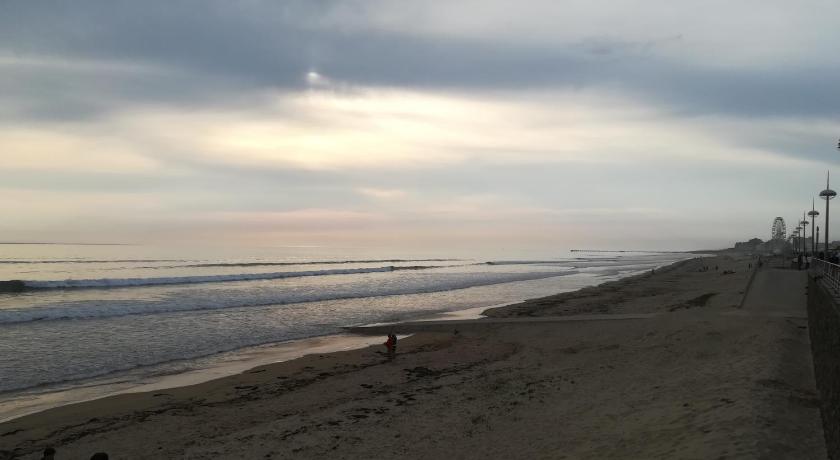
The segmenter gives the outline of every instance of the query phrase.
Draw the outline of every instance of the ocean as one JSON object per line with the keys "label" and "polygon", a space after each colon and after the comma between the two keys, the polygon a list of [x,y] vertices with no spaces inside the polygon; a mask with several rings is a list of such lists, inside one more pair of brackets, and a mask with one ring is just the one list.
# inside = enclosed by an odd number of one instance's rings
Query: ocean
{"label": "ocean", "polygon": [[80,388],[102,378],[127,380],[187,372],[260,346],[338,334],[344,326],[416,319],[440,313],[509,303],[599,284],[687,258],[690,254],[660,253],[596,253],[561,251],[540,258],[507,256],[488,257],[347,248],[299,247],[251,248],[181,248],[93,245],[5,245],[0,245],[0,285],[15,286],[14,292],[0,292],[0,401]]}

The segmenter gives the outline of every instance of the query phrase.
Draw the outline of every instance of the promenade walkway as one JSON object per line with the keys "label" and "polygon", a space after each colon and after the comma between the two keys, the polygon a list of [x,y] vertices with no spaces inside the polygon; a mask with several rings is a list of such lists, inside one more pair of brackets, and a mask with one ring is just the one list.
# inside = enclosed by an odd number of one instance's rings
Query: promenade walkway
{"label": "promenade walkway", "polygon": [[759,271],[755,278],[744,302],[743,309],[751,313],[807,318],[807,275],[806,271],[767,268]]}
{"label": "promenade walkway", "polygon": [[[777,340],[765,346],[766,368],[775,368],[776,378],[760,381],[788,394],[789,403],[786,410],[775,414],[781,427],[768,427],[768,433],[779,433],[779,428],[800,430],[802,443],[798,451],[777,451],[778,458],[797,458],[805,453],[814,454],[825,451],[820,414],[815,407],[810,410],[802,395],[817,394],[809,336],[807,332],[807,272],[789,269],[765,268],[758,271],[745,299],[742,310],[733,313],[743,316],[755,317],[754,329],[779,328]],[[784,327],[801,329],[802,333],[796,339],[780,332]],[[772,435],[764,440],[769,446],[774,444]],[[797,420],[795,428],[788,425],[791,420]],[[776,411],[786,406],[777,404]]]}

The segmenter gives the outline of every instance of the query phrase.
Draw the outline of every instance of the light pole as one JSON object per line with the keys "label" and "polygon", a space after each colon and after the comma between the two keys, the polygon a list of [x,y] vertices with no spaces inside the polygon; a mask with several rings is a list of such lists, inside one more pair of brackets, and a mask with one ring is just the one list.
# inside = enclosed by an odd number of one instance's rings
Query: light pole
{"label": "light pole", "polygon": [[824,231],[825,249],[825,257],[828,258],[829,244],[829,201],[836,196],[836,192],[830,189],[829,186],[830,172],[827,172],[827,182],[826,189],[820,192],[819,196],[826,201],[825,220]]}
{"label": "light pole", "polygon": [[799,237],[801,226],[797,226],[794,232],[793,231],[794,239],[794,249],[795,253],[798,253],[800,244]]}
{"label": "light pole", "polygon": [[814,235],[816,227],[815,224],[815,217],[819,215],[819,212],[815,210],[813,197],[812,200],[812,210],[807,213],[811,217],[812,239],[812,256],[816,255],[817,249],[817,245],[818,233],[815,239]]}
{"label": "light pole", "polygon": [[807,236],[807,226],[810,223],[806,220],[805,216],[806,214],[807,213],[803,212],[803,219],[800,223],[802,226],[803,231],[802,232],[803,237],[802,238],[802,252],[807,255],[807,247],[805,239]]}

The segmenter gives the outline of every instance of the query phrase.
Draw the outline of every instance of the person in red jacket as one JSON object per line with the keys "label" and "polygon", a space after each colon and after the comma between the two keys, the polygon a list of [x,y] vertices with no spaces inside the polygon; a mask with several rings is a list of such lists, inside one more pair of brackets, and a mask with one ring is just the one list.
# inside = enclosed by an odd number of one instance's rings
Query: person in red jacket
{"label": "person in red jacket", "polygon": [[389,332],[387,340],[384,344],[386,346],[387,350],[388,357],[392,360],[395,355],[397,342],[397,338],[395,334]]}

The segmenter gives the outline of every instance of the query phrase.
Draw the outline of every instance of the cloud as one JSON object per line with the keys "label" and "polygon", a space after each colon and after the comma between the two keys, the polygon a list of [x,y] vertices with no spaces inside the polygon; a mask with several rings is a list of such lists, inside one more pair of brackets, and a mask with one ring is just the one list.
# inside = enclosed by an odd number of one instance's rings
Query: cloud
{"label": "cloud", "polygon": [[0,145],[3,151],[3,167],[8,170],[24,170],[78,172],[98,172],[153,171],[160,167],[158,162],[138,152],[135,146],[119,138],[84,128],[80,130],[51,130],[17,127],[0,127]]}
{"label": "cloud", "polygon": [[368,187],[363,187],[355,190],[359,193],[367,197],[384,200],[390,200],[402,198],[408,195],[406,191],[398,189],[388,189]]}
{"label": "cloud", "polygon": [[[840,68],[829,44],[840,36],[829,19],[838,15],[838,6],[815,2],[815,8],[779,1],[750,6],[716,2],[717,7],[694,8],[689,4],[617,2],[606,9],[590,2],[536,2],[512,12],[506,2],[364,2],[337,0],[318,2],[251,2],[232,5],[226,2],[182,2],[162,8],[140,3],[91,2],[84,7],[26,2],[5,2],[0,15],[0,51],[7,65],[0,83],[8,111],[20,116],[68,118],[72,113],[93,115],[118,110],[131,103],[196,106],[241,104],[246,106],[267,89],[297,91],[339,82],[350,87],[391,87],[465,91],[526,88],[617,90],[684,113],[725,113],[754,116],[840,114],[840,98],[831,79]],[[37,71],[48,64],[50,72]]]}
{"label": "cloud", "polygon": [[[95,231],[106,228],[165,238],[166,231],[201,232],[221,238],[225,232],[248,232],[309,243],[318,238],[375,241],[375,233],[441,241],[448,234],[492,239],[525,235],[539,240],[541,232],[610,238],[602,223],[629,222],[635,235],[644,235],[644,219],[672,219],[697,241],[740,218],[741,230],[767,227],[763,214],[778,215],[808,199],[826,164],[833,164],[840,100],[832,79],[840,68],[833,46],[840,34],[834,23],[840,6],[823,2],[610,2],[533,0],[515,8],[502,1],[398,2],[357,0],[140,3],[91,0],[81,5],[16,1],[0,2],[0,150],[5,154],[0,179],[21,205],[20,220],[36,227],[40,215],[65,215],[70,199],[103,210],[95,219],[55,227]],[[714,230],[700,228],[705,219]]]}
{"label": "cloud", "polygon": [[234,211],[212,212],[200,214],[197,218],[211,224],[219,224],[236,226],[241,228],[271,230],[310,229],[335,228],[340,229],[350,227],[368,226],[382,221],[382,217],[373,213],[338,209],[304,208],[286,211],[273,211],[251,212]]}

